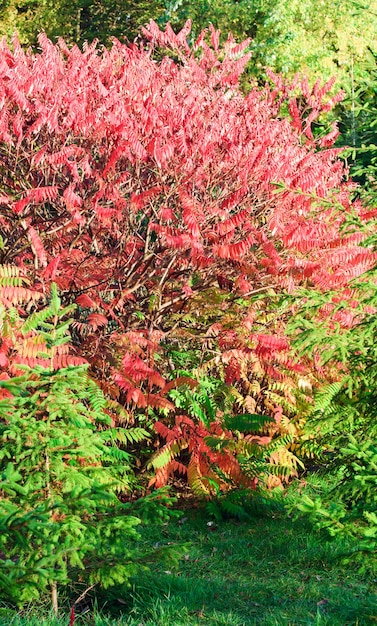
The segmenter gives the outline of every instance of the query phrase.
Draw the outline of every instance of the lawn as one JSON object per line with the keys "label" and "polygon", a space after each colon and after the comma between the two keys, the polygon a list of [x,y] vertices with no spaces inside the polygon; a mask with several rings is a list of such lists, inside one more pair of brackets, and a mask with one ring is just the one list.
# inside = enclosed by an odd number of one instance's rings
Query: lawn
{"label": "lawn", "polygon": [[[253,626],[307,625],[336,626],[359,626],[377,624],[377,595],[376,574],[368,570],[368,560],[363,564],[367,567],[360,573],[360,564],[352,555],[352,545],[343,540],[330,541],[323,535],[312,530],[306,523],[293,520],[287,513],[281,512],[251,519],[243,522],[232,520],[215,522],[206,511],[188,508],[179,521],[175,520],[166,525],[145,529],[143,539],[148,546],[183,543],[188,545],[188,550],[176,570],[168,571],[165,566],[160,566],[134,580],[131,589],[112,589],[97,597],[95,607],[89,602],[86,614],[85,602],[79,608],[83,613],[77,615],[75,625],[118,626]],[[2,608],[0,612],[0,623],[15,626],[68,626],[68,613],[57,621],[51,617],[43,618],[43,610],[30,609],[22,615],[12,614]]]}

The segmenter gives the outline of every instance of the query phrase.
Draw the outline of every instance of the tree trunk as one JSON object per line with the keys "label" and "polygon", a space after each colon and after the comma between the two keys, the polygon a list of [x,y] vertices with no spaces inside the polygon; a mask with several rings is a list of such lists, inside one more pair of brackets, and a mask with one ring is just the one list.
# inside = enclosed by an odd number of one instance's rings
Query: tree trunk
{"label": "tree trunk", "polygon": [[58,602],[57,583],[53,582],[51,586],[51,600],[53,612],[54,612],[56,616],[58,613]]}

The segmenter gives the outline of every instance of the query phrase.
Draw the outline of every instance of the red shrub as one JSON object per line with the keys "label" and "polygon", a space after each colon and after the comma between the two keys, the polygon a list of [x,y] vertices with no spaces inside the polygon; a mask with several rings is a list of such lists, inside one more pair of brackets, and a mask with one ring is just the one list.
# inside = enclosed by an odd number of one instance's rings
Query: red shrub
{"label": "red shrub", "polygon": [[[3,40],[0,49],[0,170],[1,174],[0,219],[1,236],[0,262],[22,267],[39,291],[48,291],[51,280],[58,284],[64,301],[78,303],[73,342],[107,389],[126,404],[172,408],[162,391],[165,381],[153,361],[162,336],[174,326],[172,320],[196,294],[220,287],[246,295],[273,286],[293,288],[298,282],[310,280],[324,288],[345,283],[372,265],[376,257],[368,250],[359,248],[360,234],[341,234],[339,229],[351,207],[348,184],[343,182],[345,169],[332,146],[337,131],[315,140],[310,124],[334,102],[325,101],[332,84],[310,90],[304,82],[300,99],[276,76],[274,90],[253,88],[245,97],[238,87],[238,78],[250,57],[245,51],[248,42],[237,46],[230,37],[223,50],[218,48],[218,34],[212,29],[208,45],[204,33],[191,49],[186,42],[189,24],[177,36],[169,29],[162,33],[154,22],[143,32],[150,46],[124,45],[115,40],[111,50],[90,47],[69,49],[62,40],[54,45],[42,34],[39,39],[41,53],[24,52],[15,40],[10,48]],[[257,351],[265,357],[284,347],[280,340],[255,335]],[[241,376],[235,353],[227,361],[227,380]],[[279,116],[282,101],[287,101],[291,119]]]}

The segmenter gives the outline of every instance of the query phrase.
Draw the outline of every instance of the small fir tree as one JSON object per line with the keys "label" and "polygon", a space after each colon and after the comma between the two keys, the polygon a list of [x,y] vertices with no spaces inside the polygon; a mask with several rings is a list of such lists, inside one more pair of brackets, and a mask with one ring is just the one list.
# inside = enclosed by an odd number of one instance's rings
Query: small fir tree
{"label": "small fir tree", "polygon": [[[132,513],[130,503],[120,503],[117,491],[127,492],[134,483],[131,455],[116,445],[119,430],[111,427],[111,416],[107,412],[107,402],[97,384],[88,375],[86,365],[53,369],[55,352],[70,339],[66,332],[70,322],[62,319],[68,311],[61,311],[59,296],[54,285],[50,306],[24,320],[22,328],[34,338],[34,345],[46,351],[38,356],[44,364],[33,367],[15,364],[21,375],[11,377],[3,371],[0,383],[0,435],[2,444],[0,454],[0,585],[2,597],[19,604],[38,598],[50,587],[53,609],[58,610],[57,585],[67,583],[72,577],[90,585],[99,583],[105,586],[126,581],[135,571],[142,555],[137,543],[140,518]],[[21,334],[16,313],[12,309],[2,314],[2,338],[3,344],[11,325]],[[141,428],[122,429],[123,441],[139,441],[147,435]],[[155,515],[156,510],[146,502],[138,504],[142,517]]]}

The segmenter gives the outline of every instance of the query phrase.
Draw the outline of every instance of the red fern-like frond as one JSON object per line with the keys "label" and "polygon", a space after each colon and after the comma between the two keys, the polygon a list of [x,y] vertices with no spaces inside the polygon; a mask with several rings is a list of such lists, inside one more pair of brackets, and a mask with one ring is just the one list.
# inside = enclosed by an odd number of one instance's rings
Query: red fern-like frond
{"label": "red fern-like frond", "polygon": [[3,304],[8,308],[9,306],[23,304],[30,302],[35,302],[43,298],[43,294],[31,289],[25,287],[15,286],[11,286],[7,287],[0,287],[0,299]]}

